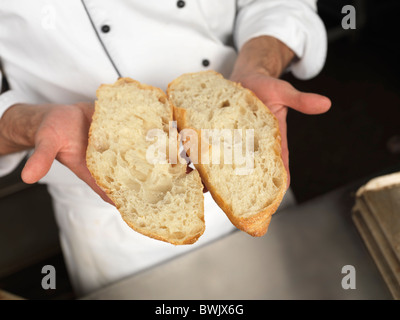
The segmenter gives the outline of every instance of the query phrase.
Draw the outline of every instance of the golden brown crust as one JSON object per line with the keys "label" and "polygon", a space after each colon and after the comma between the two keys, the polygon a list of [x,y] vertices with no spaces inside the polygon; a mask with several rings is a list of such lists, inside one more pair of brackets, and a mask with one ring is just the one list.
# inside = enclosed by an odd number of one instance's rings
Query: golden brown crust
{"label": "golden brown crust", "polygon": [[[116,208],[120,213],[121,217],[124,221],[130,228],[143,235],[148,237],[175,245],[182,245],[191,244],[195,243],[204,232],[205,230],[205,225],[203,225],[203,229],[199,231],[196,235],[183,241],[174,241],[170,239],[164,238],[149,232],[138,227],[129,222],[129,220],[124,217],[124,213],[122,212],[119,204],[117,200],[106,186],[102,183],[100,178],[92,173],[90,166],[88,165],[89,170],[95,180],[97,185],[101,188],[114,203]],[[202,203],[202,210],[204,213],[204,203]],[[204,217],[202,217],[202,221],[204,222]]]}
{"label": "golden brown crust", "polygon": [[[267,232],[272,216],[278,208],[286,192],[286,184],[283,184],[278,194],[273,202],[264,210],[247,218],[241,218],[236,216],[233,212],[231,206],[229,206],[219,193],[217,189],[212,185],[204,167],[201,163],[197,164],[194,164],[200,175],[204,184],[209,191],[214,200],[223,211],[235,227],[255,237],[263,236]],[[266,111],[274,117],[275,121],[275,126],[278,128],[274,150],[281,160],[281,140],[278,122],[276,118],[268,108],[251,90],[242,87],[241,83],[232,83],[241,89],[245,90],[255,98],[260,104],[264,106]],[[174,115],[179,131],[188,128],[192,129],[199,132],[199,130],[188,125],[186,118],[186,109],[180,108],[174,105],[170,98],[170,100],[174,110]],[[173,85],[174,86],[181,80],[178,78],[173,81],[168,85],[167,92],[168,99],[170,97]],[[280,162],[281,171],[284,176],[283,179],[286,183],[287,175],[282,159]],[[210,70],[203,73],[212,73],[217,75],[223,79],[222,75],[214,71]],[[201,134],[198,134],[199,140],[201,140]]]}
{"label": "golden brown crust", "polygon": [[[197,234],[190,238],[186,239],[183,241],[175,241],[171,239],[164,238],[149,232],[146,232],[146,230],[141,229],[136,226],[132,224],[126,219],[125,219],[123,214],[121,212],[121,217],[122,217],[126,224],[134,230],[148,237],[165,242],[175,245],[185,245],[194,244],[204,232],[205,230],[205,225],[203,225],[203,229],[197,233]],[[204,201],[202,204],[202,210],[204,213]],[[203,215],[202,220],[204,223],[204,217]],[[120,210],[119,206],[117,209]]]}
{"label": "golden brown crust", "polygon": [[[96,183],[107,195],[114,203],[117,209],[120,213],[122,218],[128,226],[137,232],[151,238],[169,243],[175,245],[179,245],[192,244],[196,242],[200,236],[204,233],[205,229],[205,225],[203,224],[203,229],[201,230],[195,235],[182,241],[175,241],[169,238],[164,238],[160,236],[142,229],[139,227],[130,223],[128,219],[127,220],[124,213],[121,209],[121,206],[118,202],[118,200],[102,181],[95,173],[95,169],[91,167],[89,159],[90,159],[90,152],[88,147],[86,154],[86,163],[89,170]],[[134,83],[143,89],[154,90],[158,92],[167,99],[166,95],[161,89],[144,84],[130,78],[119,78],[113,85],[107,84],[103,84],[98,88],[97,93],[97,97],[100,91],[106,87],[110,87],[118,85],[122,83]],[[89,129],[88,140],[89,147],[92,143],[93,138],[92,129],[91,125]],[[98,104],[95,100],[95,111],[92,118],[92,122],[97,120],[97,116],[96,110]],[[170,120],[173,120],[173,108],[170,102],[171,114]],[[201,203],[202,212],[204,212],[204,202]],[[202,190],[203,186],[199,180],[199,188]],[[204,215],[201,219],[204,223]],[[194,174],[193,172],[188,174]]]}

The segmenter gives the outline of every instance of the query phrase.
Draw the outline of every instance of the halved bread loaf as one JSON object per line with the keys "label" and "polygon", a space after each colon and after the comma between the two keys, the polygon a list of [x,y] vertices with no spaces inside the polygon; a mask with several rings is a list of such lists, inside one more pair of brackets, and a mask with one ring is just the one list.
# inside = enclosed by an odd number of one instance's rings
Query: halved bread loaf
{"label": "halved bread loaf", "polygon": [[[190,128],[197,132],[199,144],[195,159],[193,159],[193,149],[187,150],[205,185],[214,199],[235,226],[253,236],[261,236],[266,233],[272,215],[277,209],[286,191],[287,175],[281,157],[280,134],[277,120],[265,105],[249,90],[236,83],[230,81],[214,71],[206,71],[197,73],[183,74],[168,85],[167,95],[174,107],[174,117],[177,121],[180,135],[184,136],[183,131]],[[251,137],[253,131],[253,146],[247,154],[251,162],[245,162],[233,152],[233,160],[229,163],[230,152],[238,145],[242,155],[246,153],[246,142],[244,138],[241,146],[237,143],[245,136]],[[217,141],[207,138],[204,132],[210,132],[210,129],[230,129],[233,145],[229,140],[229,135],[219,134],[224,137],[224,142],[218,145]],[[212,154],[216,154],[219,158],[218,162],[212,161]],[[189,133],[189,140],[193,140]]]}
{"label": "halved bread loaf", "polygon": [[205,231],[203,186],[197,170],[186,174],[186,165],[177,160],[174,165],[164,159],[165,164],[157,161],[153,164],[148,152],[157,141],[149,132],[156,130],[158,139],[164,139],[167,146],[169,138],[177,140],[176,128],[173,137],[169,137],[170,127],[173,116],[173,110],[164,92],[157,88],[142,84],[129,78],[121,78],[112,85],[103,85],[98,89],[94,115],[90,129],[87,153],[87,166],[98,184],[115,204],[125,222],[133,229],[147,236],[177,245],[194,243]]}

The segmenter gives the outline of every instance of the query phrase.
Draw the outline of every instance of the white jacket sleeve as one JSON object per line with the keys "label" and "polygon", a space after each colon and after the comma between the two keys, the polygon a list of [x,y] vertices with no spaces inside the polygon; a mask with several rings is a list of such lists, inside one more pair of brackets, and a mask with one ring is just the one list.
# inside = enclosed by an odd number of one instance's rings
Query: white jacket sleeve
{"label": "white jacket sleeve", "polygon": [[[1,156],[0,157],[0,177],[4,176],[13,171],[26,155],[27,155],[28,151],[23,151]],[[0,119],[4,112],[11,106],[17,103],[28,103],[28,98],[22,93],[14,90],[10,90],[0,94]],[[1,93],[2,74],[0,69],[0,91]]]}
{"label": "white jacket sleeve", "polygon": [[317,13],[316,0],[238,0],[238,12],[234,34],[235,45],[239,51],[243,44],[252,38],[264,35],[275,37],[284,43],[293,50],[298,59],[291,64],[287,71],[291,71],[293,75],[300,79],[309,79],[317,75],[321,70],[325,62],[327,49],[327,38],[325,26]]}

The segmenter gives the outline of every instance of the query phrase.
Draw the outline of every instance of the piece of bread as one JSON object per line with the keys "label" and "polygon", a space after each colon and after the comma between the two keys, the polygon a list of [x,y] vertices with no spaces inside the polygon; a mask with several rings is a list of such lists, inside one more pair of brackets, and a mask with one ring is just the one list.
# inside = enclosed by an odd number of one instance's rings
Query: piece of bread
{"label": "piece of bread", "polygon": [[[181,158],[164,163],[157,161],[153,164],[148,155],[157,142],[168,143],[169,138],[177,140],[177,132],[172,130],[170,122],[173,118],[173,110],[164,92],[157,88],[142,84],[129,78],[121,78],[112,85],[101,85],[97,92],[97,99],[89,136],[89,140],[86,157],[88,168],[98,184],[115,204],[125,222],[133,229],[141,234],[177,245],[194,243],[205,231],[203,186],[197,170],[186,173],[187,165],[180,162]],[[159,141],[149,134],[152,130],[157,132]]]}
{"label": "piece of bread", "polygon": [[[181,135],[184,129],[192,129],[196,131],[200,145],[194,160],[191,148],[187,150],[194,165],[199,172],[203,182],[216,202],[235,226],[253,236],[261,236],[266,233],[272,215],[277,209],[286,191],[287,175],[281,157],[281,141],[277,120],[265,105],[249,90],[244,88],[239,84],[223,78],[223,76],[213,71],[207,71],[196,73],[184,74],[170,83],[167,90],[167,96],[173,105],[175,118]],[[246,164],[241,166],[233,159],[229,165],[221,156],[219,163],[212,160],[213,145],[217,146],[212,140],[206,141],[200,136],[204,129],[231,129],[233,137],[245,129],[254,129],[254,153],[249,152],[250,160],[253,155],[253,169]],[[207,154],[209,164],[204,163],[203,154]],[[246,146],[243,138],[242,150]],[[245,169],[240,174],[237,169]],[[190,135],[188,141],[193,140]],[[233,138],[233,142],[238,141]],[[219,147],[220,151],[223,143]]]}

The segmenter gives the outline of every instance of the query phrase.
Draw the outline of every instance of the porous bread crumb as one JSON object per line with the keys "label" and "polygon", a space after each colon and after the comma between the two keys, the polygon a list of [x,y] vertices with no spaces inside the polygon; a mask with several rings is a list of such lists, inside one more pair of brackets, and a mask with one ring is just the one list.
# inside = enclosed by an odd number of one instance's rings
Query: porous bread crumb
{"label": "porous bread crumb", "polygon": [[147,236],[177,245],[194,243],[203,233],[205,229],[203,209],[204,205],[203,188],[199,174],[196,170],[186,174],[186,164],[154,163],[149,163],[146,153],[154,142],[146,137],[149,130],[159,129],[164,135],[164,139],[168,140],[170,121],[172,121],[172,108],[165,94],[160,89],[145,85],[128,78],[122,78],[112,85],[103,85],[98,89],[94,115],[90,130],[89,144],[87,150],[87,166],[100,187],[104,190],[115,204],[125,222],[133,229]]}
{"label": "porous bread crumb", "polygon": [[[216,201],[225,212],[230,220],[239,228],[255,236],[263,235],[267,230],[271,215],[276,211],[286,190],[286,183],[287,175],[281,158],[280,135],[277,120],[269,110],[252,92],[212,71],[185,74],[177,78],[169,85],[167,95],[173,105],[179,129],[191,128],[199,132],[205,129],[228,129],[232,131],[232,138],[241,130],[244,138],[247,129],[253,129],[254,134],[253,161],[254,167],[246,174],[237,174],[239,168],[249,167],[244,164],[235,163],[235,159],[230,163],[225,163],[222,154],[219,163],[212,163],[206,164],[201,160],[194,160],[195,166],[199,171],[203,181]],[[206,141],[200,139],[201,143],[199,150],[209,149]],[[243,151],[246,145],[243,138]]]}

